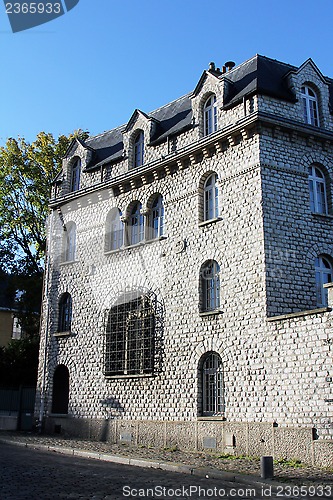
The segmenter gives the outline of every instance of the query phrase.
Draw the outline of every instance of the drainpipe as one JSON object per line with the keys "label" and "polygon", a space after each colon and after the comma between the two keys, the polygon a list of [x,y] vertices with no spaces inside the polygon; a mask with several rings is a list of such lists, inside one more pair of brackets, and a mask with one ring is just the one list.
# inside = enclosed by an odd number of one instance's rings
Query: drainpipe
{"label": "drainpipe", "polygon": [[51,239],[53,223],[53,210],[50,215],[49,229],[46,250],[46,271],[44,277],[44,296],[46,299],[46,310],[45,333],[45,343],[43,357],[43,371],[41,393],[41,399],[40,406],[38,427],[40,433],[42,431],[42,427],[45,404],[46,380],[47,366],[48,344],[49,335],[50,313],[49,290],[49,282],[51,265],[50,260],[51,262],[50,248],[51,250]]}

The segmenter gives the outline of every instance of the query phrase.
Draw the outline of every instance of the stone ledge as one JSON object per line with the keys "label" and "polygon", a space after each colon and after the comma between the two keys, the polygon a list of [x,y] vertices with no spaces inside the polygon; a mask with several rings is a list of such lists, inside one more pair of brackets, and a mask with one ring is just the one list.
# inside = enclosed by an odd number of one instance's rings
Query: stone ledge
{"label": "stone ledge", "polygon": [[266,318],[268,322],[280,321],[281,320],[289,319],[307,316],[310,315],[321,314],[332,311],[332,307],[326,307],[322,308],[318,308],[310,310],[303,311],[292,313],[288,313],[288,314],[271,317]]}

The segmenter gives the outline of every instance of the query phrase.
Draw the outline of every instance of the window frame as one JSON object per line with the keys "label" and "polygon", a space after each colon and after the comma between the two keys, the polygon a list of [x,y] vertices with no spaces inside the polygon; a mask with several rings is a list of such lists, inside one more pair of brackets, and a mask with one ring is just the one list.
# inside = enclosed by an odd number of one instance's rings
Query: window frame
{"label": "window frame", "polygon": [[131,377],[150,376],[154,374],[155,370],[156,338],[157,310],[157,300],[155,295],[145,293],[139,294],[133,293],[126,294],[114,305],[110,309],[108,313],[107,322],[105,333],[105,353],[104,358],[105,376],[110,377]]}
{"label": "window frame", "polygon": [[164,204],[162,195],[159,194],[154,197],[149,213],[148,220],[148,239],[152,240],[160,238],[164,235]]}
{"label": "window frame", "polygon": [[310,208],[313,213],[324,215],[328,215],[328,204],[327,193],[326,178],[324,173],[321,168],[317,165],[312,165],[308,167],[308,185],[310,201]]}
{"label": "window frame", "polygon": [[72,315],[72,299],[71,295],[66,291],[59,299],[58,308],[58,333],[69,332],[71,331]]}
{"label": "window frame", "polygon": [[215,94],[211,94],[205,101],[203,107],[204,134],[204,136],[208,136],[217,131],[218,130],[217,113],[217,103]]}
{"label": "window frame", "polygon": [[142,213],[142,204],[139,202],[135,202],[132,206],[129,214],[127,226],[127,242],[128,246],[133,246],[138,244],[144,241],[144,237],[145,223],[144,216]]}
{"label": "window frame", "polygon": [[201,411],[201,415],[209,417],[220,416],[224,416],[225,412],[225,402],[224,373],[222,359],[216,352],[211,351],[204,356],[202,361],[200,370],[202,394]]}
{"label": "window frame", "polygon": [[145,164],[144,163],[144,133],[141,129],[137,134],[134,139],[133,150],[133,167],[136,168],[140,167]]}
{"label": "window frame", "polygon": [[81,160],[80,158],[76,158],[71,168],[71,192],[74,192],[79,190],[80,189],[81,171]]}
{"label": "window frame", "polygon": [[76,225],[74,222],[70,222],[65,225],[64,230],[64,262],[74,262],[76,257]]}
{"label": "window frame", "polygon": [[217,219],[219,215],[219,196],[218,181],[218,177],[216,173],[211,173],[205,181],[203,189],[203,220],[204,222],[212,220]]}
{"label": "window frame", "polygon": [[305,123],[316,127],[320,127],[319,110],[319,102],[317,92],[312,89],[309,85],[304,84],[301,88],[301,98],[303,109],[303,116]]}
{"label": "window frame", "polygon": [[105,252],[109,252],[118,250],[123,247],[124,243],[124,224],[121,219],[122,215],[121,211],[116,207],[111,209],[107,216],[105,242]]}
{"label": "window frame", "polygon": [[317,307],[328,307],[328,291],[323,286],[324,284],[329,283],[333,281],[333,262],[331,257],[324,254],[319,254],[315,259],[315,270],[316,292],[316,301]]}
{"label": "window frame", "polygon": [[218,263],[214,260],[209,260],[202,264],[200,271],[200,313],[212,313],[220,310],[220,267]]}

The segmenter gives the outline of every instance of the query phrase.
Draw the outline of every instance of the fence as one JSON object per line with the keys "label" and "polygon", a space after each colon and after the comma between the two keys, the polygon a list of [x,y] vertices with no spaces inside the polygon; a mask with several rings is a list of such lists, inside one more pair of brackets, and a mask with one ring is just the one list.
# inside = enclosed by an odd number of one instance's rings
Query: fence
{"label": "fence", "polygon": [[22,430],[26,431],[32,429],[33,422],[35,395],[35,387],[26,387],[22,386],[18,389],[4,388],[0,388],[0,430]]}

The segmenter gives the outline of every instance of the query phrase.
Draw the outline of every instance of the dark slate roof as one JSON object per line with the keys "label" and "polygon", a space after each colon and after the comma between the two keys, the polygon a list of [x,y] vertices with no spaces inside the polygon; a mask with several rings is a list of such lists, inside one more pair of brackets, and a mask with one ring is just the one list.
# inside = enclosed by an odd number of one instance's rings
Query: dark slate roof
{"label": "dark slate roof", "polygon": [[227,87],[227,92],[224,101],[224,108],[228,108],[234,105],[243,99],[243,97],[255,94],[263,94],[289,101],[295,102],[295,96],[288,87],[286,76],[289,72],[297,70],[299,68],[259,55],[257,55],[246,61],[221,77],[226,77],[230,83]]}
{"label": "dark slate roof", "polygon": [[[150,118],[153,118],[157,122],[155,134],[151,139],[151,143],[155,143],[165,140],[169,135],[174,135],[191,126],[192,120],[192,112],[190,94],[188,94],[146,115]],[[121,158],[123,153],[122,131],[125,129],[126,125],[113,129],[97,136],[86,139],[85,144],[95,150],[92,160],[86,170],[91,170],[107,163],[111,163]]]}
{"label": "dark slate roof", "polygon": [[[260,55],[256,55],[225,74],[213,72],[215,76],[226,81],[224,101],[224,109],[228,109],[242,101],[243,97],[257,94],[265,95],[295,103],[296,95],[288,88],[287,74],[300,68]],[[156,121],[156,130],[154,135],[151,139],[151,145],[165,140],[168,136],[175,135],[192,126],[192,117],[191,98],[194,94],[190,93],[147,114],[140,112],[144,115]],[[111,163],[121,159],[123,154],[123,148],[122,133],[129,124],[125,125],[86,140],[85,144],[94,150],[93,156],[87,171],[92,170],[104,164]],[[333,114],[333,80],[324,77],[330,87],[330,110]],[[205,79],[205,71],[196,88],[202,84]],[[135,116],[136,110],[133,114],[131,119]]]}

